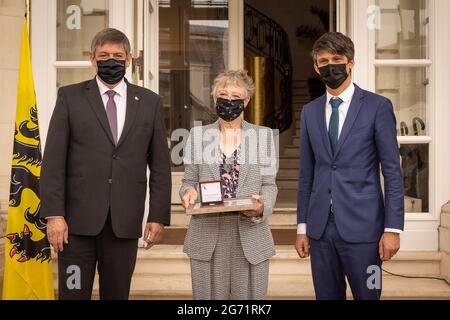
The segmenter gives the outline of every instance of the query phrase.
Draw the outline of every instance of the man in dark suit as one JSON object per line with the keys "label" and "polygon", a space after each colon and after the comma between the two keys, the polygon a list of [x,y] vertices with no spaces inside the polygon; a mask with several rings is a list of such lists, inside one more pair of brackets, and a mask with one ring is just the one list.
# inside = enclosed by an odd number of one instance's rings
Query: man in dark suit
{"label": "man in dark suit", "polygon": [[[396,136],[396,121],[392,104],[387,98],[364,90],[353,84],[350,76],[354,63],[354,46],[352,40],[340,33],[330,32],[318,39],[313,48],[314,68],[326,85],[327,93],[306,105],[302,111],[301,122],[300,170],[298,200],[298,232],[296,248],[300,257],[307,257],[311,251],[311,264],[315,291],[317,299],[346,299],[346,276],[355,299],[379,299],[381,294],[381,262],[390,259],[400,248],[399,236],[404,226],[404,196],[399,151]],[[380,165],[384,178],[384,198],[380,181]]]}
{"label": "man in dark suit", "polygon": [[150,170],[150,208],[144,236],[148,248],[160,241],[164,227],[170,223],[171,169],[161,100],[158,95],[148,90],[131,84],[124,79],[125,71],[131,61],[130,44],[125,34],[115,29],[104,29],[93,38],[91,62],[98,72],[94,79],[60,88],[50,124],[46,143],[41,176],[41,216],[47,218],[47,237],[58,255],[59,283],[59,299],[90,299],[96,267],[99,274],[100,299],[128,299],[131,280],[136,261],[138,240],[141,236],[147,186],[147,166]]}

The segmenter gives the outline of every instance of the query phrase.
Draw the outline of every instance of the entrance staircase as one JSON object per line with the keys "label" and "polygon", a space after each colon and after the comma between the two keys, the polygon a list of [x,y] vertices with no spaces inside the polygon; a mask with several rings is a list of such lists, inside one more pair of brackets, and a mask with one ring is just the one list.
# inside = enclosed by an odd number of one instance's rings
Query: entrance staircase
{"label": "entrance staircase", "polygon": [[[294,247],[296,236],[296,200],[298,187],[300,108],[295,106],[293,110],[294,128],[291,142],[283,147],[280,151],[280,162],[277,183],[279,189],[277,201],[273,214],[268,218],[276,246],[276,256],[271,259],[268,298],[273,299],[314,299],[314,293],[309,259],[299,259]],[[182,247],[189,220],[180,204],[173,204],[172,209],[172,225],[165,234],[164,244],[148,251],[143,250],[139,252],[138,263],[133,281],[132,298],[141,299],[192,299],[189,261],[187,257],[182,251]],[[445,281],[426,279],[411,279],[383,274],[383,299],[450,299],[450,287]],[[441,252],[418,252],[400,252],[390,261],[383,265],[384,269],[393,273],[411,276],[440,277],[441,271]],[[304,94],[300,94],[296,98],[294,89],[294,100],[297,106],[306,104],[306,98]],[[174,190],[175,196],[174,201],[178,201],[178,190]],[[351,298],[351,293],[348,289],[348,297]]]}

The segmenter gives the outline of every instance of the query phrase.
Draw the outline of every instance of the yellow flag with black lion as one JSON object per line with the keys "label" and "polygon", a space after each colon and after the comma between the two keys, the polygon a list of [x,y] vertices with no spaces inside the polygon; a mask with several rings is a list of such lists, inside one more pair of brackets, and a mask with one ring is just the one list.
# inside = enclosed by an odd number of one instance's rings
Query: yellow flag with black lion
{"label": "yellow flag with black lion", "polygon": [[40,202],[39,181],[42,159],[37,106],[32,73],[27,21],[23,25],[19,72],[18,91],[12,165],[5,252],[5,264],[3,288],[3,299],[14,300],[45,300],[54,299],[51,256],[51,249],[46,236],[46,221],[39,218]]}

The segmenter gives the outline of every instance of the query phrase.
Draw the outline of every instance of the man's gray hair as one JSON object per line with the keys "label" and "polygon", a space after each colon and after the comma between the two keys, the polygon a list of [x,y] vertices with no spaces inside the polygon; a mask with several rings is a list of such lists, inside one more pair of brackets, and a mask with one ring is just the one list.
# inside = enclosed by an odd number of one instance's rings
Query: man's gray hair
{"label": "man's gray hair", "polygon": [[95,51],[98,46],[101,46],[107,43],[121,44],[125,50],[127,56],[131,52],[131,48],[130,43],[126,35],[122,32],[116,29],[112,28],[106,28],[96,34],[93,39],[91,45],[91,51],[92,55],[95,55]]}

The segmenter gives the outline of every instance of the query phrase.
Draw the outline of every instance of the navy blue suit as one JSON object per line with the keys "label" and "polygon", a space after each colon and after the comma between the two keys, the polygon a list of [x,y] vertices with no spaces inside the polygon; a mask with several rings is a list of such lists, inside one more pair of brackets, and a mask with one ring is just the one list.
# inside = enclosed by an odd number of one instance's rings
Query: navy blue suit
{"label": "navy blue suit", "polygon": [[[334,299],[345,298],[345,284],[343,274],[347,276],[355,298],[368,299],[380,297],[381,289],[376,292],[368,290],[366,285],[368,264],[382,265],[378,254],[378,243],[385,228],[404,230],[404,205],[403,182],[400,166],[400,159],[396,136],[396,121],[392,104],[387,98],[364,90],[355,85],[355,89],[334,156],[331,149],[325,117],[326,94],[306,105],[302,111],[301,120],[300,172],[298,198],[297,222],[307,224],[307,234],[311,240],[311,259],[316,296],[320,299]],[[380,180],[380,164],[384,178],[385,192],[383,197]],[[334,213],[330,214],[330,200]]]}

